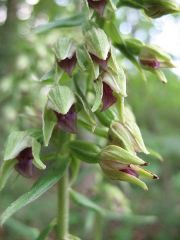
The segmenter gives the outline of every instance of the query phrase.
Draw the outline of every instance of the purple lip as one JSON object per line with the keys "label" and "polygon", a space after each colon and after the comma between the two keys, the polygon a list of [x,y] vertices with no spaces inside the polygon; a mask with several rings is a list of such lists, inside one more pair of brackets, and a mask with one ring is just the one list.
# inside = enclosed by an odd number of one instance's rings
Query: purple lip
{"label": "purple lip", "polygon": [[128,168],[120,169],[120,171],[128,174],[134,176],[138,178],[138,176],[137,172],[130,168],[130,167],[126,167]]}
{"label": "purple lip", "polygon": [[68,112],[68,113],[64,115],[60,113],[55,112],[57,119],[57,124],[58,128],[59,128],[67,132],[74,133],[76,133],[77,129],[76,128],[76,124],[77,114],[75,110],[75,106],[73,105]]}
{"label": "purple lip", "polygon": [[35,168],[32,162],[33,161],[32,148],[28,147],[30,148],[27,148],[21,151],[17,157],[15,158],[19,161],[18,162],[15,166],[16,171],[20,173],[23,176],[29,178],[33,176],[33,173]]}
{"label": "purple lip", "polygon": [[104,81],[103,83],[103,96],[102,98],[103,106],[101,110],[103,111],[107,109],[111,106],[116,102],[116,98],[113,94],[113,90],[108,86],[110,85],[107,85]]}
{"label": "purple lip", "polygon": [[104,71],[108,71],[107,70],[108,59],[110,58],[110,53],[108,53],[108,55],[106,59],[104,60],[103,60],[92,54],[90,54],[93,61],[97,63]]}
{"label": "purple lip", "polygon": [[57,62],[60,68],[62,68],[66,73],[67,71],[68,75],[72,75],[71,74],[75,66],[77,61],[75,53],[71,58],[67,58],[63,60],[57,60]]}

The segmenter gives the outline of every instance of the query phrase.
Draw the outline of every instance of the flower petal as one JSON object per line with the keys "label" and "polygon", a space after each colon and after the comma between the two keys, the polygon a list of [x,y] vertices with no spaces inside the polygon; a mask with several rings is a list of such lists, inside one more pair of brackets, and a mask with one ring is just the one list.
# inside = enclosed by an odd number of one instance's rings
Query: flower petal
{"label": "flower petal", "polygon": [[113,94],[113,90],[108,86],[110,85],[107,85],[104,81],[103,83],[103,95],[102,100],[103,104],[102,111],[103,111],[107,109],[115,103],[117,99],[116,98]]}

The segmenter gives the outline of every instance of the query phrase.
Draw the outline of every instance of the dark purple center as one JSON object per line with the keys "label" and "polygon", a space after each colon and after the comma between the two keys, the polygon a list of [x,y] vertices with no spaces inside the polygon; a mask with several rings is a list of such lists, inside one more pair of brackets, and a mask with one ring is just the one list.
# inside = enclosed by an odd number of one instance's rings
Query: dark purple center
{"label": "dark purple center", "polygon": [[64,131],[72,133],[76,133],[77,130],[76,127],[77,114],[75,110],[75,105],[73,105],[70,109],[67,114],[64,115],[60,113],[55,112],[57,119],[57,127]]}
{"label": "dark purple center", "polygon": [[104,60],[103,60],[92,54],[90,54],[93,61],[97,63],[104,71],[107,71],[107,67],[108,61],[110,57],[110,56],[111,55],[109,51],[107,58]]}
{"label": "dark purple center", "polygon": [[71,58],[67,58],[63,60],[57,60],[58,66],[64,70],[64,71],[68,73],[68,75],[72,75],[71,74],[75,66],[77,61],[76,56],[76,54],[74,54]]}
{"label": "dark purple center", "polygon": [[103,111],[107,109],[115,103],[117,99],[116,98],[113,94],[113,90],[111,89],[109,85],[104,82],[103,83],[103,94],[102,101],[103,105],[101,110]]}
{"label": "dark purple center", "polygon": [[87,0],[89,7],[93,8],[100,16],[103,16],[104,11],[106,4],[106,0],[101,0],[97,1],[91,0]]}
{"label": "dark purple center", "polygon": [[20,173],[22,176],[27,177],[28,177],[28,178],[33,176],[34,168],[34,166],[32,162],[33,161],[32,148],[28,147],[30,148],[26,148],[20,152],[18,156],[15,158],[19,161],[18,162],[15,166],[16,171]]}
{"label": "dark purple center", "polygon": [[144,60],[140,60],[140,63],[145,66],[155,69],[161,68],[160,67],[160,62],[155,59],[146,59]]}
{"label": "dark purple center", "polygon": [[120,169],[120,171],[125,173],[129,174],[138,178],[138,176],[137,172],[129,167],[127,167],[123,169]]}

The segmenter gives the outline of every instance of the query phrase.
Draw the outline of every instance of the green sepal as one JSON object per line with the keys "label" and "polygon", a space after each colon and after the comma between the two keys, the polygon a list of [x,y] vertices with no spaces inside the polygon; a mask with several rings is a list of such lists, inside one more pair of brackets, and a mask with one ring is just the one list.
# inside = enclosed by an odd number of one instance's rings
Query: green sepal
{"label": "green sepal", "polygon": [[51,89],[48,94],[48,108],[49,108],[59,113],[63,114],[63,115],[67,113],[71,107],[75,102],[75,97],[72,91],[69,87],[65,86],[56,86],[52,88]]}
{"label": "green sepal", "polygon": [[32,139],[26,131],[13,131],[9,136],[5,147],[4,160],[5,161],[15,159],[20,152],[26,148],[31,147],[32,145]]}
{"label": "green sepal", "polygon": [[135,184],[136,185],[137,185],[145,190],[148,190],[148,188],[146,184],[138,178],[134,176],[127,173],[122,172],[122,171],[110,169],[106,169],[104,170],[103,168],[104,173],[110,178],[113,180],[117,180],[124,181]]}
{"label": "green sepal", "polygon": [[90,79],[90,80],[94,80],[98,78],[99,74],[99,68],[98,64],[94,63],[91,58],[88,52],[84,46],[79,46],[77,49],[76,53],[77,61],[79,65],[82,70],[82,71],[87,72],[88,72]]}
{"label": "green sepal", "polygon": [[85,32],[85,43],[88,51],[92,54],[103,60],[107,59],[108,54],[110,49],[110,44],[108,39],[105,33],[102,29],[93,27],[91,29]]}
{"label": "green sepal", "polygon": [[117,162],[117,163],[129,165],[129,164],[142,165],[146,164],[146,162],[134,154],[129,153],[129,152],[122,148],[118,146],[114,145],[107,145],[101,152],[100,157],[100,161],[108,161]]}
{"label": "green sepal", "polygon": [[0,192],[3,189],[9,177],[13,171],[14,167],[16,163],[16,160],[14,159],[12,160],[11,160],[3,162],[0,168]]}
{"label": "green sepal", "polygon": [[97,111],[101,105],[102,104],[103,90],[103,86],[101,78],[93,82],[93,84],[95,92],[95,96],[94,103],[91,109],[93,113],[94,112]]}
{"label": "green sepal", "polygon": [[121,122],[113,121],[109,129],[109,135],[111,140],[114,144],[126,149],[128,151],[131,153],[134,153],[134,147],[132,141],[132,137],[128,131],[128,130]]}
{"label": "green sepal", "polygon": [[44,170],[46,167],[40,159],[41,144],[35,139],[32,139],[32,151],[33,159],[33,163],[37,168],[42,169]]}
{"label": "green sepal", "polygon": [[60,38],[57,42],[55,46],[55,54],[57,59],[59,60],[63,60],[67,58],[71,59],[74,54],[76,50],[76,46],[74,41],[70,38],[66,37],[61,37],[63,38]]}
{"label": "green sepal", "polygon": [[45,106],[43,113],[43,117],[42,115],[43,121],[42,120],[43,124],[42,125],[43,131],[44,145],[47,146],[48,146],[50,139],[52,135],[53,130],[57,122],[57,121],[56,117],[54,113],[51,109],[47,109]]}
{"label": "green sepal", "polygon": [[145,145],[139,128],[137,124],[134,116],[130,108],[129,107],[125,107],[125,125],[132,136],[132,137],[134,148],[136,152],[145,152],[143,153],[147,154],[149,153]]}
{"label": "green sepal", "polygon": [[138,175],[152,179],[159,179],[159,177],[155,174],[138,166],[132,165],[133,164],[130,165],[131,169],[132,169],[138,173]]}

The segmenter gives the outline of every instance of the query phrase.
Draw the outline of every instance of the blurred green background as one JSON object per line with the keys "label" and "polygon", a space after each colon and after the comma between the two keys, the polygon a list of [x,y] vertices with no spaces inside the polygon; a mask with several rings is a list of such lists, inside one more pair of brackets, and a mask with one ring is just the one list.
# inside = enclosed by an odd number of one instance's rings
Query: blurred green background
{"label": "blurred green background", "polygon": [[[143,240],[147,239],[160,240],[180,240],[180,234],[180,149],[180,72],[178,68],[173,72],[167,71],[168,84],[164,85],[156,80],[153,75],[147,73],[148,83],[143,83],[136,69],[122,56],[122,63],[126,71],[128,83],[128,103],[131,105],[143,134],[146,145],[160,153],[164,160],[163,162],[151,157],[146,157],[151,163],[151,169],[160,176],[160,181],[149,182],[149,192],[144,191],[128,184],[114,183],[122,192],[118,195],[114,188],[114,197],[108,202],[113,189],[109,189],[110,181],[105,180],[102,184],[101,170],[95,167],[83,165],[76,188],[103,206],[113,209],[117,215],[103,221],[98,215],[91,211],[72,203],[70,224],[71,232],[85,240],[96,240],[100,239],[107,240]],[[3,149],[8,133],[15,128],[22,129],[39,125],[41,121],[41,110],[43,94],[47,89],[38,82],[43,74],[50,70],[54,60],[52,46],[60,35],[67,34],[73,34],[78,36],[78,29],[57,29],[41,34],[34,34],[32,29],[38,26],[62,17],[72,15],[80,10],[80,1],[74,0],[48,0],[44,1],[40,0],[0,0],[0,114],[1,118],[0,125],[1,136],[0,141],[1,159],[3,154]],[[158,20],[152,21],[136,10],[124,8],[117,11],[117,15],[120,26],[120,31],[124,34],[129,34],[146,42],[157,43],[169,50],[178,66],[180,60],[180,49],[177,39],[180,29],[180,16],[166,16]],[[56,199],[55,188],[38,200],[16,214],[0,231],[0,240],[34,240],[39,232],[56,214]],[[14,174],[9,181],[8,185],[0,194],[0,213],[14,200],[29,189],[34,180],[27,180]],[[53,232],[48,239],[55,239]],[[101,237],[100,229],[103,233]]]}

